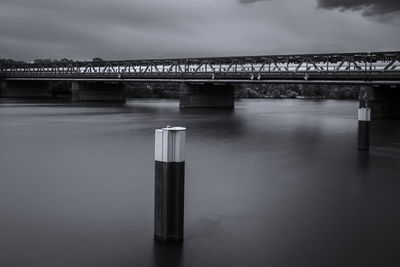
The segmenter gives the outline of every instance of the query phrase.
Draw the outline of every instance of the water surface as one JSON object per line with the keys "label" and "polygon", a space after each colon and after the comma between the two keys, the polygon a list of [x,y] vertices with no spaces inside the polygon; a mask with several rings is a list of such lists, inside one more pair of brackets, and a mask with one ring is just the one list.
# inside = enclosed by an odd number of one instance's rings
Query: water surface
{"label": "water surface", "polygon": [[[0,103],[0,266],[67,266],[322,266],[400,266],[400,122],[395,120],[377,120],[372,123],[370,153],[359,153],[356,146],[357,128],[357,101],[253,100],[238,101],[234,110],[202,109],[180,109],[176,100],[132,100],[123,105],[86,104],[40,101],[16,101],[2,99]],[[181,245],[163,245],[153,240],[154,168],[154,129],[168,125],[187,127],[185,212],[185,242]]]}

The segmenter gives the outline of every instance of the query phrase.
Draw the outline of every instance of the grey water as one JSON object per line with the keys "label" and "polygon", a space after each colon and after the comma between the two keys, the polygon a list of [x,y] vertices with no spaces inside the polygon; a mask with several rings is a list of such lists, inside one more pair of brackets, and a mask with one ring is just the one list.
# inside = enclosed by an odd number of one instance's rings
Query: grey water
{"label": "grey water", "polygon": [[[0,266],[27,266],[31,267],[66,266],[297,266],[400,266],[400,122],[395,120],[373,120],[371,128],[371,152],[357,152],[357,102],[326,100],[237,100],[234,110],[202,109],[180,109],[177,100],[131,100],[122,105],[88,104],[73,104],[66,102],[12,100],[2,99],[0,105]],[[163,244],[153,240],[154,170],[154,130],[167,125],[187,127],[186,150],[185,219],[185,239],[182,245]]]}

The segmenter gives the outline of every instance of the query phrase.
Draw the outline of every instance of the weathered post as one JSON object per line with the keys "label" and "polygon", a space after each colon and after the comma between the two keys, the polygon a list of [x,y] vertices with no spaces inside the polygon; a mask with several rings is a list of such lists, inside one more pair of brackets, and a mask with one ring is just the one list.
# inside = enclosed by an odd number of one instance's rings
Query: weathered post
{"label": "weathered post", "polygon": [[182,127],[168,127],[155,130],[155,215],[154,238],[166,242],[179,242],[183,241],[184,205],[184,183],[185,161],[184,156],[185,136],[186,128]]}
{"label": "weathered post", "polygon": [[358,148],[359,150],[368,151],[369,149],[369,131],[371,116],[371,109],[367,107],[362,107],[358,109]]}
{"label": "weathered post", "polygon": [[359,96],[360,104],[358,111],[358,150],[367,151],[369,150],[369,141],[370,137],[369,131],[371,116],[371,110],[369,107],[368,89],[361,89]]}

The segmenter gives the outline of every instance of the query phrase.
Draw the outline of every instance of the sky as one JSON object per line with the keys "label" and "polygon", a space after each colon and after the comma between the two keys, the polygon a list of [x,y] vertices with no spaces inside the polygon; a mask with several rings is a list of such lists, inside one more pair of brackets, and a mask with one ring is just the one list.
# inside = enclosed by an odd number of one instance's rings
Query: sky
{"label": "sky", "polygon": [[315,53],[386,51],[400,51],[400,0],[142,0],[0,0],[0,58],[9,58],[28,61],[38,58],[89,60],[95,57],[107,59],[132,59],[155,58],[254,55]]}

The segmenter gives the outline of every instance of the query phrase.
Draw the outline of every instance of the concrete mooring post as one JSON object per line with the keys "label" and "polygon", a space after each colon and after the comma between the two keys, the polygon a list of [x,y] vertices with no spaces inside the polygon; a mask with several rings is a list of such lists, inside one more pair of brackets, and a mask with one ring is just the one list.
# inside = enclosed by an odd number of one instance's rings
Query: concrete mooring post
{"label": "concrete mooring post", "polygon": [[369,141],[370,137],[369,136],[369,132],[371,116],[371,109],[367,107],[362,107],[358,109],[358,150],[368,151],[369,149]]}
{"label": "concrete mooring post", "polygon": [[168,127],[155,130],[155,214],[154,239],[166,242],[179,242],[183,241],[184,205],[184,183],[185,161],[184,157],[185,143],[185,136],[186,128],[182,127]]}

